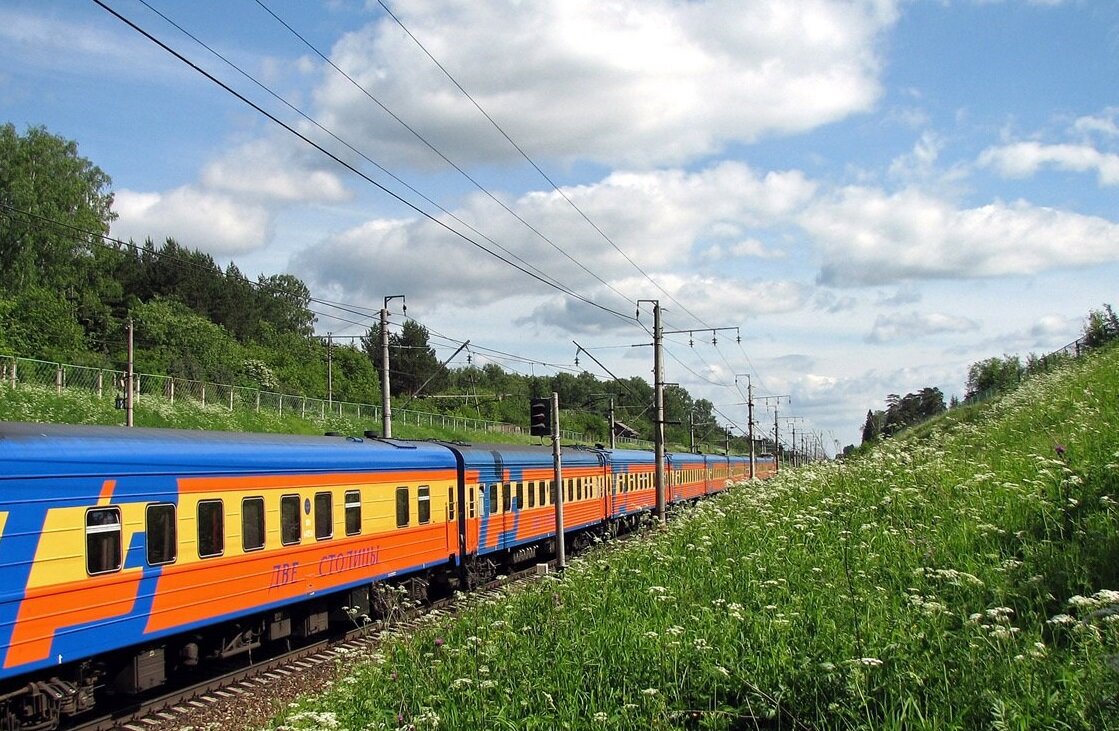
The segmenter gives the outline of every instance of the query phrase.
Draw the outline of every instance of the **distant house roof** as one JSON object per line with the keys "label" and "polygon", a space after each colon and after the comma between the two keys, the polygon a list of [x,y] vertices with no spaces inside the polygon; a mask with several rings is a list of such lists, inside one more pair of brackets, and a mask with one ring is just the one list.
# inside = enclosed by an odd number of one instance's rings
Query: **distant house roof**
{"label": "distant house roof", "polygon": [[632,438],[636,438],[640,435],[638,432],[622,422],[614,420],[613,425],[613,432],[615,436],[618,436]]}

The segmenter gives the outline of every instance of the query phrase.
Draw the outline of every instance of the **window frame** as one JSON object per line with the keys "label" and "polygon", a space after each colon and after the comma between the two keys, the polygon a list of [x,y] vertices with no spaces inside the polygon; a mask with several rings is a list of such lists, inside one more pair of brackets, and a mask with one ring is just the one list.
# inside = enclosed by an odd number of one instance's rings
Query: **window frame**
{"label": "window frame", "polygon": [[[300,495],[296,494],[287,494],[280,497],[280,528],[281,544],[284,546],[298,545],[302,543],[302,503]],[[294,537],[290,537],[289,524],[285,523],[285,506],[294,503],[295,509],[295,528]]]}
{"label": "window frame", "polygon": [[422,485],[417,487],[417,525],[425,525],[431,523],[431,514],[432,516],[431,504],[430,485]]}
{"label": "window frame", "polygon": [[[149,503],[145,509],[145,558],[149,566],[161,566],[175,563],[177,559],[177,506],[172,503]],[[153,509],[166,509],[170,511],[170,520],[169,524],[170,534],[170,557],[163,560],[152,561],[152,547],[155,543],[152,541],[153,529],[152,513]]]}
{"label": "window frame", "polygon": [[[362,531],[362,511],[361,490],[345,490],[344,498],[345,536],[361,535]],[[355,522],[356,527],[351,528],[351,522]]]}
{"label": "window frame", "polygon": [[[251,496],[242,498],[241,505],[242,529],[242,552],[249,553],[265,549],[267,537],[266,517],[265,502],[263,496]],[[250,502],[259,504],[260,509],[258,526],[260,530],[260,541],[259,545],[248,545],[247,540],[249,532],[247,528],[249,524],[246,507]]]}
{"label": "window frame", "polygon": [[397,529],[409,527],[411,515],[410,514],[410,491],[408,486],[398,486],[395,491],[396,517],[396,525]]}
{"label": "window frame", "polygon": [[332,540],[334,534],[333,515],[333,497],[331,491],[319,491],[314,494],[312,508],[316,541]]}
{"label": "window frame", "polygon": [[[86,510],[84,518],[84,526],[86,571],[89,576],[96,576],[119,572],[123,566],[123,527],[121,510],[119,506],[98,506]],[[116,561],[113,567],[91,571],[91,559],[95,554],[91,550],[90,537],[103,535],[115,532]],[[90,523],[90,518],[95,514],[114,514],[116,518],[115,522],[109,523],[104,522]],[[99,555],[105,552],[98,550]]]}
{"label": "window frame", "polygon": [[[196,547],[199,560],[221,557],[225,554],[224,509],[224,503],[221,498],[199,500],[196,506],[196,534],[197,540]],[[203,541],[203,510],[216,506],[219,511],[215,514],[219,517],[218,530],[216,536],[211,532],[210,538],[220,538],[220,545],[219,550],[206,553],[202,553]],[[212,526],[212,522],[208,521],[208,525]]]}

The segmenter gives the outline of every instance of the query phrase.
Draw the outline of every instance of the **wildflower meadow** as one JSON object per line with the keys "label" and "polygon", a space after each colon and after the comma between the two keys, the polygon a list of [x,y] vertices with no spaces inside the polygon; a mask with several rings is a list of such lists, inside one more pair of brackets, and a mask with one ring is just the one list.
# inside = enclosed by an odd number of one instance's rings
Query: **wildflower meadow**
{"label": "wildflower meadow", "polygon": [[763,483],[747,484],[676,513],[668,524],[635,541],[607,543],[573,562],[566,572],[511,589],[499,599],[470,599],[455,615],[435,615],[421,628],[385,638],[376,654],[351,666],[327,692],[284,709],[273,723],[276,729],[1084,729],[1119,728],[1119,349],[1114,348],[1029,381],[998,402],[953,410],[935,425],[888,441],[858,460],[805,466]]}

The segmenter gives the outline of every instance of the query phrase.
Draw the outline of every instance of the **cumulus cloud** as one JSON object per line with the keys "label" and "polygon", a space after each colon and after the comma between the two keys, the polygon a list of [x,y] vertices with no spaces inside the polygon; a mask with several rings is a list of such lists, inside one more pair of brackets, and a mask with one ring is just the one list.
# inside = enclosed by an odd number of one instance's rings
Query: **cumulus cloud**
{"label": "cumulus cloud", "polygon": [[[616,171],[599,182],[555,191],[527,193],[506,204],[546,238],[536,235],[482,194],[471,197],[454,214],[459,221],[444,216],[441,221],[465,234],[465,238],[425,219],[376,219],[322,241],[296,257],[296,269],[320,286],[336,286],[353,298],[372,297],[391,282],[399,288],[436,289],[448,305],[461,306],[482,298],[489,301],[517,296],[528,290],[551,294],[552,289],[482,250],[483,246],[509,261],[599,301],[628,310],[633,298],[649,296],[650,284],[637,274],[630,259],[667,288],[666,277],[707,247],[718,245],[733,249],[742,226],[765,225],[791,217],[813,197],[816,187],[797,170],[760,175],[740,163],[727,162],[693,173],[676,170],[641,173]],[[567,199],[575,202],[611,238],[623,255],[574,214]],[[484,231],[488,239],[468,230],[459,220]],[[705,297],[702,280],[696,280],[699,296]],[[680,279],[679,287],[688,288],[688,282]],[[757,303],[745,302],[749,312]]]}
{"label": "cumulus cloud", "polygon": [[202,171],[202,182],[206,187],[236,194],[242,197],[259,201],[292,202],[337,202],[349,199],[350,195],[339,176],[332,171],[320,167],[325,160],[322,156],[309,158],[304,148],[296,148],[273,138],[255,140],[232,150],[221,158],[210,163]]}
{"label": "cumulus cloud", "polygon": [[879,344],[898,341],[912,340],[940,333],[957,333],[977,330],[980,324],[968,318],[940,313],[925,313],[911,312],[907,314],[895,313],[877,316],[872,330],[866,338],[867,342]]}
{"label": "cumulus cloud", "polygon": [[1106,138],[1119,137],[1119,127],[1116,123],[1116,118],[1119,114],[1119,107],[1108,107],[1100,115],[1087,115],[1076,119],[1072,127],[1073,131],[1085,135],[1097,134]]}
{"label": "cumulus cloud", "polygon": [[873,188],[846,187],[808,207],[798,220],[814,240],[824,258],[818,281],[835,286],[887,285],[908,280],[988,277],[1032,273],[1065,267],[1085,266],[1119,260],[1119,225],[1102,218],[1018,203],[997,202],[974,208],[961,209],[947,201],[910,188],[892,195]]}
{"label": "cumulus cloud", "polygon": [[1100,186],[1119,185],[1119,155],[1102,152],[1087,144],[1043,144],[1033,140],[985,149],[977,159],[980,166],[993,168],[1006,177],[1020,178],[1034,175],[1041,169],[1046,167],[1077,172],[1096,172]]}
{"label": "cumulus cloud", "polygon": [[[559,3],[519,3],[496,0],[451,3],[423,0],[399,7],[400,18],[494,119],[532,155],[640,166],[675,164],[720,151],[726,144],[809,130],[870,109],[881,96],[879,40],[898,18],[897,0],[759,0],[747,4],[726,0],[680,3],[669,0],[626,0],[610,3],[582,0]],[[340,39],[331,50],[332,60],[394,113],[460,163],[514,159],[519,155],[396,25],[386,18]],[[378,160],[437,163],[410,134],[346,79],[329,69],[315,96],[325,124],[346,138],[365,142]]]}
{"label": "cumulus cloud", "polygon": [[271,217],[264,207],[250,205],[223,195],[186,186],[164,193],[145,193],[124,189],[115,192],[114,208],[120,217],[111,225],[114,237],[139,242],[149,238],[158,243],[169,236],[186,247],[197,249],[216,255],[235,255],[247,253],[263,245],[271,235]]}

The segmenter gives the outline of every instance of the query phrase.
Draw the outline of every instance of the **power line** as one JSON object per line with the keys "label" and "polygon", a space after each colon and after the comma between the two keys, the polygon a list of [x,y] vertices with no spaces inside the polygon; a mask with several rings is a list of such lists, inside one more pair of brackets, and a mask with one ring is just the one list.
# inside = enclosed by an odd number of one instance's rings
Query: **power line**
{"label": "power line", "polygon": [[624,300],[628,301],[628,297],[579,261],[513,210],[503,201],[492,193],[465,170],[452,160],[438,148],[336,64],[289,24],[279,16],[261,0],[256,0],[257,4],[337,72],[428,148],[489,198],[533,233],[573,263]]}
{"label": "power line", "polygon": [[342,159],[240,93],[144,29],[109,6],[102,0],[92,0],[99,6],[161,48],[260,114],[383,192],[445,230],[482,251],[553,289],[626,321],[635,319],[592,300],[572,290],[566,289],[495,252],[437,218]]}
{"label": "power line", "polygon": [[595,231],[632,265],[647,280],[696,321],[706,325],[704,321],[689,310],[657,282],[627,254],[593,221],[574,202],[545,172],[505,131],[481,106],[454,77],[428,50],[391,10],[383,0],[378,0],[379,4],[385,11],[390,16],[452,83],[474,106],[509,143]]}
{"label": "power line", "polygon": [[[252,83],[355,154],[376,168],[433,207],[450,217],[459,224],[546,279],[550,280],[558,288],[564,291],[574,290],[529,262],[464,220],[459,216],[432,199],[323,125],[317,120],[289,102],[263,83],[245,71],[226,57],[144,0],[138,0],[143,5]],[[273,13],[274,17],[298,37],[304,39]],[[397,118],[399,122],[407,127],[406,123]],[[497,199],[486,191],[491,198]],[[262,4],[265,10],[271,11]],[[391,115],[391,110],[385,109]]]}

